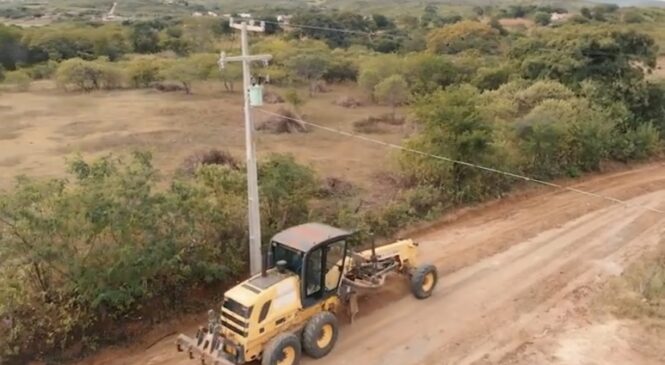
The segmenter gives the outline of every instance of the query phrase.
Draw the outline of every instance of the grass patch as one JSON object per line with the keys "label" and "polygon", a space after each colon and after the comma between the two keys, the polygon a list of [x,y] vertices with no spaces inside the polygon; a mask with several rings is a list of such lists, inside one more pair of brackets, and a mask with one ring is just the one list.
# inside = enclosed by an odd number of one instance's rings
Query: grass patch
{"label": "grass patch", "polygon": [[612,314],[620,318],[654,321],[665,329],[665,249],[660,248],[655,254],[650,254],[632,265],[619,277],[612,279],[609,283],[603,295],[603,304]]}

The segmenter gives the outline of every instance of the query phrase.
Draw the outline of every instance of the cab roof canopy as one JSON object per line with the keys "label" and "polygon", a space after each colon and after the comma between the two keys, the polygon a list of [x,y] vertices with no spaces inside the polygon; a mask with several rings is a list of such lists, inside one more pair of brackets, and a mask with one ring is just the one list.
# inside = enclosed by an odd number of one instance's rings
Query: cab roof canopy
{"label": "cab roof canopy", "polygon": [[304,252],[308,252],[318,245],[333,241],[341,240],[346,238],[352,234],[351,232],[320,223],[307,223],[301,225],[295,226],[282,231],[274,236],[273,241],[297,250]]}

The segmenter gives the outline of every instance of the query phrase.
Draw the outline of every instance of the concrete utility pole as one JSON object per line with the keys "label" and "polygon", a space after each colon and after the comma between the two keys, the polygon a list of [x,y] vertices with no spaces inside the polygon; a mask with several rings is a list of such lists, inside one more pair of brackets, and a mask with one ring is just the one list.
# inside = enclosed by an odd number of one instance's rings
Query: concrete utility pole
{"label": "concrete utility pole", "polygon": [[241,61],[243,68],[243,82],[245,126],[246,161],[247,171],[248,203],[249,236],[250,270],[252,275],[260,273],[262,265],[261,240],[260,213],[256,153],[254,134],[255,129],[251,116],[250,92],[251,82],[250,65],[252,61],[261,61],[266,64],[273,56],[265,54],[259,55],[250,55],[249,52],[247,31],[261,32],[265,31],[265,23],[261,22],[257,25],[256,21],[249,21],[244,20],[239,23],[235,23],[233,18],[230,18],[230,27],[241,30],[241,42],[242,56],[227,57],[224,51],[220,55],[219,64],[220,68],[224,68],[226,62]]}

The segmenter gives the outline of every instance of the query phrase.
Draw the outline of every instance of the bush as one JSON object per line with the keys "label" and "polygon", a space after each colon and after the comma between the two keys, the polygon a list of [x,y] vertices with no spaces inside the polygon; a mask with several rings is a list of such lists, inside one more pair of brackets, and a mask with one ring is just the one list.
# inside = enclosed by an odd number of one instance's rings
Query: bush
{"label": "bush", "polygon": [[[133,318],[139,315],[156,318],[191,301],[190,293],[192,289],[229,284],[246,273],[246,183],[244,172],[220,164],[199,166],[193,178],[182,177],[173,181],[167,189],[157,188],[159,174],[152,166],[150,154],[136,153],[130,161],[109,156],[90,162],[76,158],[70,162],[71,179],[42,181],[19,178],[13,192],[0,195],[0,257],[3,261],[0,271],[0,318],[8,318],[9,336],[0,336],[0,357],[22,355],[41,356],[77,343],[93,347],[98,340],[107,341],[124,335],[116,325],[119,319]],[[277,230],[306,220],[309,214],[308,201],[314,197],[318,186],[312,169],[297,164],[290,156],[272,156],[259,166],[264,239],[271,236]]]}
{"label": "bush", "polygon": [[483,67],[479,69],[471,83],[481,90],[496,90],[502,85],[508,82],[511,76],[515,72],[512,68],[506,65],[494,67]]}
{"label": "bush", "polygon": [[438,53],[455,54],[471,49],[478,50],[482,52],[491,53],[495,52],[499,46],[499,32],[488,25],[479,22],[469,21],[463,21],[434,30],[428,34],[427,41],[427,47],[430,51]]}
{"label": "bush", "polygon": [[[495,130],[481,111],[481,100],[479,91],[468,84],[447,89],[419,99],[415,106],[416,119],[422,124],[421,131],[406,142],[406,146],[427,153],[445,157],[449,159],[509,170],[512,162],[506,158],[506,154],[497,143]],[[400,160],[405,176],[418,185],[428,185],[446,191],[455,203],[475,201],[499,194],[507,188],[504,177],[483,172],[478,169],[464,165],[404,151]]]}
{"label": "bush", "polygon": [[544,80],[535,83],[523,90],[517,92],[514,96],[522,111],[529,111],[542,102],[549,99],[566,100],[575,97],[574,93],[564,85],[556,81]]}
{"label": "bush", "polygon": [[612,143],[612,132],[616,124],[606,113],[597,110],[585,101],[580,99],[562,100],[548,99],[536,107],[520,121],[517,127],[520,146],[524,157],[524,164],[523,168],[527,173],[540,178],[551,178],[563,175],[577,176],[580,172],[598,170],[600,166],[600,162],[609,157],[609,150]]}
{"label": "bush", "polygon": [[217,55],[213,54],[202,53],[200,54],[193,54],[188,57],[175,60],[166,66],[161,71],[161,77],[166,80],[180,82],[184,88],[186,93],[190,94],[192,90],[192,86],[193,82],[208,79],[212,73],[212,70],[217,67]]}
{"label": "bush", "polygon": [[535,23],[540,25],[545,26],[550,24],[551,18],[550,13],[541,11],[536,13],[535,12],[534,19]]}
{"label": "bush", "polygon": [[107,61],[100,60],[96,61],[88,61],[78,58],[74,58],[61,63],[56,73],[56,84],[65,90],[89,91],[103,89],[114,89],[122,87],[124,82],[124,75],[122,71],[118,66]]}
{"label": "bush", "polygon": [[158,82],[163,80],[161,73],[163,66],[163,62],[155,57],[138,57],[129,62],[126,67],[127,76],[132,86],[136,88],[143,88],[150,87],[153,83]]}
{"label": "bush", "polygon": [[4,83],[8,85],[11,85],[14,90],[21,92],[28,91],[30,87],[31,79],[29,75],[25,71],[21,70],[16,70],[18,71],[13,71],[7,72],[5,76]]}
{"label": "bush", "polygon": [[611,152],[612,157],[617,160],[627,162],[631,160],[642,160],[654,155],[660,150],[661,145],[660,138],[660,134],[657,128],[650,124],[643,124],[634,129],[629,130],[623,133],[618,132],[614,135]]}
{"label": "bush", "polygon": [[[665,307],[664,303],[665,297],[665,250],[659,248],[654,252],[650,252],[631,265],[618,277],[611,279],[606,288],[603,300],[611,313],[621,318],[627,318],[637,320],[646,320],[654,325],[649,329],[655,331],[664,329],[662,321],[665,317]],[[663,337],[655,337],[661,339]]]}
{"label": "bush", "polygon": [[55,73],[58,67],[58,63],[54,61],[49,60],[49,61],[35,65],[26,70],[30,76],[33,80],[50,79]]}

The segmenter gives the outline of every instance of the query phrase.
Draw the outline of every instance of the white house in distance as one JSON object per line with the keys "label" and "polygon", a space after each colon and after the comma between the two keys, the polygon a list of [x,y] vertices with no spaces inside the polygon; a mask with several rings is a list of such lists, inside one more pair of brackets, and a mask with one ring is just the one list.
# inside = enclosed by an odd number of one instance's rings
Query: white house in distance
{"label": "white house in distance", "polygon": [[554,12],[556,13],[552,13],[551,16],[550,21],[553,23],[561,23],[566,21],[573,16],[573,14],[567,13],[560,13]]}
{"label": "white house in distance", "polygon": [[285,24],[289,24],[289,22],[292,17],[291,15],[277,15],[276,17],[278,22],[281,23]]}

